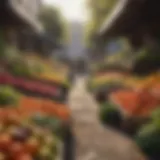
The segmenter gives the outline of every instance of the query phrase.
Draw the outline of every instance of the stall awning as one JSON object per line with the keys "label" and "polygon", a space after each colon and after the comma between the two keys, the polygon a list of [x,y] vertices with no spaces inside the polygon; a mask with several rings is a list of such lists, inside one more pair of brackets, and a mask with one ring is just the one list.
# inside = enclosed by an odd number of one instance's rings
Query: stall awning
{"label": "stall awning", "polygon": [[147,0],[119,0],[110,15],[105,21],[102,25],[99,31],[98,30],[98,35],[102,37],[112,37],[116,36],[125,35],[135,29],[141,20],[141,16],[140,16],[142,4]]}
{"label": "stall awning", "polygon": [[40,24],[37,19],[35,19],[28,14],[23,10],[24,9],[15,4],[13,0],[9,0],[8,2],[9,6],[12,11],[13,12],[22,19],[36,31],[34,32],[42,32],[43,30],[42,26]]}

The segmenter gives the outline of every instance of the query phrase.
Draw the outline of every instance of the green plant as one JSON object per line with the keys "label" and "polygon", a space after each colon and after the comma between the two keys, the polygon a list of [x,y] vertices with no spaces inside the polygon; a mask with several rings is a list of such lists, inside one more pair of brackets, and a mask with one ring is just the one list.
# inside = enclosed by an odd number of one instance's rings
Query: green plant
{"label": "green plant", "polygon": [[61,136],[63,132],[62,129],[62,121],[59,119],[55,117],[46,116],[42,114],[36,114],[38,115],[34,115],[32,118],[33,122],[38,125],[41,126],[42,126],[49,129],[54,133],[59,136]]}
{"label": "green plant", "polygon": [[154,111],[153,112],[151,116],[151,121],[150,123],[143,126],[141,128],[137,134],[135,138],[135,139],[137,143],[144,152],[145,153],[150,156],[153,157],[157,157],[159,155],[160,149],[160,108],[159,108]]}
{"label": "green plant", "polygon": [[136,142],[145,154],[151,156],[151,157],[155,157],[159,156],[160,148],[160,131],[153,123],[149,123],[151,124],[144,125],[140,130],[136,136],[135,139]]}
{"label": "green plant", "polygon": [[109,103],[104,103],[100,108],[100,119],[103,123],[116,127],[120,127],[121,119],[121,115],[120,113],[113,104]]}
{"label": "green plant", "polygon": [[62,121],[59,119],[55,117],[49,117],[49,121],[48,126],[52,131],[54,133],[59,136],[62,136],[63,132],[62,125]]}
{"label": "green plant", "polygon": [[14,106],[15,105],[16,106],[19,100],[20,95],[17,91],[12,88],[8,86],[0,86],[0,105],[4,105],[5,108],[5,105],[13,105]]}

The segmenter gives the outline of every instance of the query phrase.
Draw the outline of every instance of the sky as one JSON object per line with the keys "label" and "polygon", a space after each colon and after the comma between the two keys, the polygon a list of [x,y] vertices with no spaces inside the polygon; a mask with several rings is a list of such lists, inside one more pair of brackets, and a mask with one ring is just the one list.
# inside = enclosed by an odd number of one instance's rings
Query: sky
{"label": "sky", "polygon": [[54,5],[59,7],[62,13],[66,18],[68,20],[72,20],[70,21],[74,20],[81,21],[85,21],[87,16],[86,17],[84,6],[86,0],[43,0],[44,2],[45,3]]}

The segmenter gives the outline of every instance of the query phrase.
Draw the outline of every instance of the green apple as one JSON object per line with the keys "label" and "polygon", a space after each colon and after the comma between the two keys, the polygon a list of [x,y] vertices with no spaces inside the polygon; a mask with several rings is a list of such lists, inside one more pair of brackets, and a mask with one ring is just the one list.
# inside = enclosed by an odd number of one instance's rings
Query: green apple
{"label": "green apple", "polygon": [[50,149],[50,148],[47,147],[49,146],[43,146],[40,151],[39,156],[45,159],[46,160],[52,155],[52,153]]}

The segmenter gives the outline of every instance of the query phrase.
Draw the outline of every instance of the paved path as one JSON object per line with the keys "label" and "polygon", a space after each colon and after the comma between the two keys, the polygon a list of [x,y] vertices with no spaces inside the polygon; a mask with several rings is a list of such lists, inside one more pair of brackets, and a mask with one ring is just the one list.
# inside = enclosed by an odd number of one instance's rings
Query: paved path
{"label": "paved path", "polygon": [[93,99],[91,95],[86,91],[85,87],[86,79],[82,77],[78,77],[80,78],[77,78],[76,82],[70,94],[69,99],[69,103],[72,113],[74,122],[73,123],[73,131],[75,136],[76,142],[76,160],[144,160],[139,153],[137,148],[129,139],[122,135],[108,128],[104,128],[101,124],[98,119],[98,107],[96,103]]}

